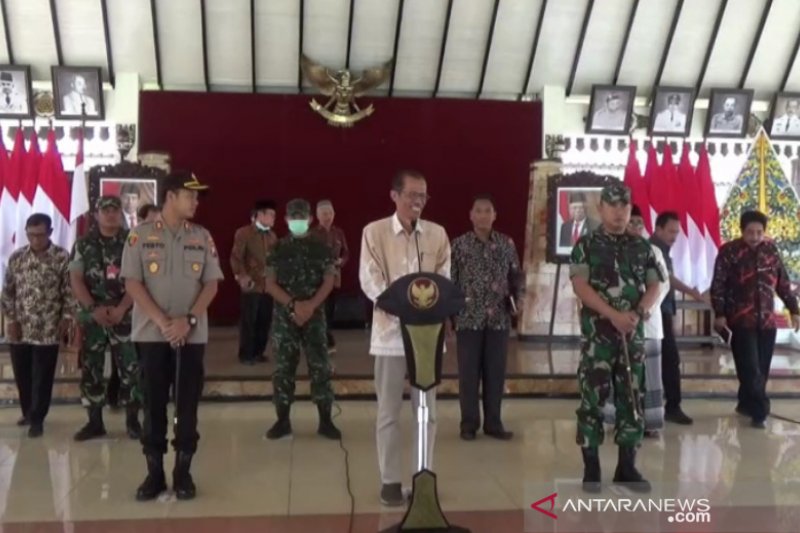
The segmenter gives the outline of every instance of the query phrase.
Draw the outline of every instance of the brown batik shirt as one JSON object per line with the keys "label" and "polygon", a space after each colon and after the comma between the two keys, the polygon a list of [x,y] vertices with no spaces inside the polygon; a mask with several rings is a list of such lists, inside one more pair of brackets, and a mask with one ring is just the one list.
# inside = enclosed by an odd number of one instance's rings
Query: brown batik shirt
{"label": "brown batik shirt", "polygon": [[479,330],[484,329],[501,330],[510,329],[511,323],[509,297],[514,296],[519,307],[522,282],[522,274],[516,248],[511,238],[498,232],[491,232],[488,242],[481,241],[475,233],[471,231],[453,241],[451,271],[451,279],[467,297],[466,307],[456,318],[456,330]]}
{"label": "brown batik shirt", "polygon": [[69,318],[73,303],[70,287],[68,266],[69,262],[69,253],[61,247],[51,244],[48,249],[38,256],[27,246],[16,251],[10,256],[6,272],[0,305],[7,322],[20,322],[22,333],[21,344],[51,345],[60,343],[58,328],[61,321]]}
{"label": "brown batik shirt", "polygon": [[311,234],[318,238],[330,247],[334,261],[341,260],[340,264],[336,268],[335,287],[341,287],[341,270],[347,262],[349,258],[349,250],[345,235],[342,229],[336,226],[331,226],[330,231],[320,224],[311,229]]}

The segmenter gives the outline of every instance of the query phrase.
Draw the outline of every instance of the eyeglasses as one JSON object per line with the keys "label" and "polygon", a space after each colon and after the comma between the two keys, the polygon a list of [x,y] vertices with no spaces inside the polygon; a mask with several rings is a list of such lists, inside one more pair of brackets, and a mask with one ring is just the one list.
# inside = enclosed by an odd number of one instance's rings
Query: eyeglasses
{"label": "eyeglasses", "polygon": [[639,220],[635,221],[630,221],[629,224],[632,228],[642,228],[644,227],[644,223],[641,221],[637,221]]}
{"label": "eyeglasses", "polygon": [[420,193],[403,191],[405,192],[400,193],[405,197],[412,200],[420,200],[424,202],[430,201],[431,197],[425,193]]}

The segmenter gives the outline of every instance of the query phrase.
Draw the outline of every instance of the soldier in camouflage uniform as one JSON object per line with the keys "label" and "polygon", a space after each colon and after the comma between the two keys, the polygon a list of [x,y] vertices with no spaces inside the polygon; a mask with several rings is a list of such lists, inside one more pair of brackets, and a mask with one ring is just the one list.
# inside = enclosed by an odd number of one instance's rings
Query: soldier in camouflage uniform
{"label": "soldier in camouflage uniform", "polygon": [[120,398],[122,404],[127,406],[126,428],[130,439],[139,439],[142,430],[137,417],[142,398],[139,383],[139,366],[136,352],[130,338],[132,299],[126,293],[120,274],[122,255],[128,231],[122,228],[120,199],[115,196],[101,196],[96,203],[96,226],[83,238],[77,241],[73,248],[69,266],[71,287],[78,303],[78,319],[83,331],[81,351],[82,373],[80,386],[83,404],[88,409],[89,421],[74,437],[76,441],[84,441],[106,435],[101,411],[106,400],[106,382],[104,374],[106,348],[110,349],[121,377]]}
{"label": "soldier in camouflage uniform", "polygon": [[280,241],[267,260],[267,273],[266,290],[273,296],[276,306],[273,327],[273,340],[277,354],[276,368],[272,378],[274,399],[278,420],[267,432],[267,439],[277,439],[290,435],[292,431],[289,415],[291,405],[294,400],[295,378],[301,347],[306,355],[310,375],[312,400],[317,404],[319,415],[318,433],[328,438],[339,439],[342,435],[332,422],[331,413],[334,396],[330,382],[331,372],[328,356],[324,304],[334,285],[335,267],[330,247],[308,233],[311,218],[309,202],[296,198],[287,204],[287,221],[291,234]]}
{"label": "soldier in camouflage uniform", "polygon": [[583,340],[578,375],[581,403],[577,413],[577,442],[582,448],[584,463],[583,487],[588,492],[600,491],[600,467],[598,449],[604,438],[602,409],[609,396],[613,384],[616,413],[615,441],[619,447],[619,459],[614,478],[614,483],[626,483],[633,491],[650,492],[650,485],[635,468],[635,452],[643,436],[644,424],[641,405],[644,388],[644,344],[643,323],[658,300],[659,282],[663,280],[650,244],[643,238],[626,233],[631,211],[630,190],[622,184],[614,184],[603,188],[599,207],[603,225],[593,233],[580,239],[572,250],[570,275],[575,293],[582,302],[581,325]]}

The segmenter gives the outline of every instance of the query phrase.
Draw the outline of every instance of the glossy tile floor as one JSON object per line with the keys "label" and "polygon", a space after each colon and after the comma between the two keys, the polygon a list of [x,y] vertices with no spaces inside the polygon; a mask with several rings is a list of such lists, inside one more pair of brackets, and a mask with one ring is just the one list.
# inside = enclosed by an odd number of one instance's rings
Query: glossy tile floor
{"label": "glossy tile floor", "polygon": [[[374,439],[375,403],[346,401],[336,420],[343,432],[348,461],[338,443],[316,437],[316,413],[311,403],[298,403],[293,412],[294,438],[276,442],[263,440],[263,432],[274,419],[271,405],[263,403],[202,404],[200,418],[201,441],[193,472],[198,488],[197,500],[179,503],[167,493],[157,502],[137,503],[132,497],[145,469],[139,444],[124,437],[122,413],[105,413],[110,437],[77,445],[70,437],[85,422],[83,410],[75,406],[54,406],[47,420],[43,439],[31,440],[15,424],[18,408],[0,409],[0,512],[2,532],[63,531],[119,532],[126,531],[348,532],[351,502],[347,489],[347,463],[356,514],[352,532],[375,532],[396,523],[402,515],[381,506]],[[525,531],[524,512],[537,497],[535,486],[557,479],[576,481],[581,476],[579,451],[574,442],[574,400],[507,400],[504,413],[506,425],[517,433],[513,441],[501,442],[482,437],[472,443],[458,440],[458,402],[441,400],[434,468],[438,476],[441,505],[452,522],[482,533],[515,533]],[[800,425],[773,416],[766,431],[749,428],[746,419],[734,415],[731,401],[691,400],[683,406],[697,421],[690,427],[669,425],[658,440],[647,439],[640,453],[639,466],[653,483],[703,483],[715,487],[715,494],[731,495],[734,486],[768,487],[775,504],[797,504],[800,499]],[[773,414],[800,421],[800,401],[773,401]],[[609,444],[601,449],[605,476],[610,479],[616,459],[616,448]],[[411,407],[404,412],[403,428],[407,443],[410,482]],[[165,458],[169,469],[174,457]]]}

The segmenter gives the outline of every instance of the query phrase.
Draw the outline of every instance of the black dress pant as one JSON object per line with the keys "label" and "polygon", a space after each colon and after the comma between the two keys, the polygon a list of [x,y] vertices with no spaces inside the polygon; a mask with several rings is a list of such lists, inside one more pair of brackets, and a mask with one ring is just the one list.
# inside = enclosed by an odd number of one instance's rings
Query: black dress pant
{"label": "black dress pant", "polygon": [[479,402],[479,389],[482,385],[483,401],[484,431],[493,432],[502,430],[501,405],[504,389],[509,334],[509,330],[483,330],[462,330],[457,332],[457,350],[459,374],[459,395],[461,411],[461,431],[477,431],[481,424],[481,416]]}
{"label": "black dress pant", "polygon": [[241,296],[241,305],[239,357],[240,361],[253,360],[258,357],[264,355],[268,340],[271,326],[273,309],[273,300],[270,296],[263,293],[251,292],[243,292]]}
{"label": "black dress pant", "polygon": [[175,428],[175,437],[172,443],[174,450],[190,453],[195,453],[199,438],[197,423],[198,404],[202,394],[204,379],[204,359],[205,344],[188,344],[180,348],[180,369],[176,368],[178,352],[167,343],[135,343],[140,359],[141,383],[144,400],[144,418],[141,442],[146,455],[163,455],[167,450],[167,434],[168,422],[167,405],[169,401],[170,386],[175,382],[176,369],[180,374],[174,389],[178,422]]}
{"label": "black dress pant", "polygon": [[10,344],[10,354],[17,387],[22,414],[30,420],[31,424],[42,424],[49,410],[52,397],[53,384],[59,349],[59,345]]}
{"label": "black dress pant", "polygon": [[328,348],[336,347],[336,343],[332,333],[333,323],[335,312],[336,297],[334,291],[331,291],[325,303],[326,328],[327,344]]}
{"label": "black dress pant", "polygon": [[661,350],[662,379],[665,401],[666,399],[665,411],[669,411],[679,409],[681,402],[681,383],[680,358],[674,332],[674,316],[666,313],[662,313],[663,337],[661,344],[662,352]]}
{"label": "black dress pant", "polygon": [[740,384],[738,394],[738,407],[756,420],[763,420],[770,414],[770,402],[766,390],[776,337],[776,329],[751,329],[732,327],[731,349],[733,354],[737,376]]}

